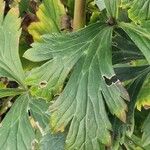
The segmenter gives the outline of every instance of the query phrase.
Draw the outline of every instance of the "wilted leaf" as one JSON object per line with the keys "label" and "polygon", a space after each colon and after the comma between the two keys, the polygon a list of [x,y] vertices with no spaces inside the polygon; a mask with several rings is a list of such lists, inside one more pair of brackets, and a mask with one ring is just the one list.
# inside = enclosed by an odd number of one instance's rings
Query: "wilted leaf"
{"label": "wilted leaf", "polygon": [[25,77],[24,74],[20,60],[18,50],[19,39],[21,31],[20,29],[20,25],[21,21],[18,17],[19,12],[18,12],[17,8],[12,8],[8,13],[4,19],[3,18],[3,10],[2,8],[4,7],[3,2],[2,0],[0,2],[0,76],[2,76],[10,78],[17,81],[19,83],[23,86],[25,86],[24,85],[23,81]]}
{"label": "wilted leaf", "polygon": [[40,6],[39,5],[39,9],[36,14],[39,20],[38,22],[33,22],[28,28],[29,33],[32,35],[35,41],[40,41],[41,39],[41,35],[54,32],[60,32],[61,26],[61,17],[65,14],[65,10],[63,5],[61,4],[60,0],[44,0]]}
{"label": "wilted leaf", "polygon": [[150,65],[150,35],[147,29],[146,28],[142,28],[139,26],[133,24],[125,23],[121,22],[123,23],[120,23],[119,25],[129,36],[136,45],[141,51],[149,63]]}

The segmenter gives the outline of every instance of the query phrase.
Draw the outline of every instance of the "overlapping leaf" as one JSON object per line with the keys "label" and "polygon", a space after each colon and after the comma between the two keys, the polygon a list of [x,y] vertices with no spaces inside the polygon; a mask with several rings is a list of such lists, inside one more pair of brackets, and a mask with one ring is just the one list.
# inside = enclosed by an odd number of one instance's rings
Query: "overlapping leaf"
{"label": "overlapping leaf", "polygon": [[[44,42],[40,44],[41,43],[37,43],[33,44],[33,48],[27,51],[24,55],[27,59],[34,61],[42,61],[49,60],[49,61],[40,67],[36,68],[31,71],[26,79],[27,84],[32,86],[31,90],[31,94],[36,96],[39,97],[50,100],[52,96],[58,93],[62,90],[63,84],[68,74],[74,65],[78,60],[81,56],[82,53],[89,43],[89,42],[96,34],[99,30],[100,26],[99,22],[98,24],[91,26],[86,30],[86,35],[84,30],[79,34],[70,34],[67,36],[63,35],[65,36],[55,34],[47,36],[45,36],[43,40]],[[79,36],[82,40],[81,44],[79,38]],[[41,85],[42,83],[46,84],[42,87]],[[44,49],[44,51],[41,51],[42,46]],[[55,35],[56,36],[58,40],[55,39]],[[84,46],[84,43],[88,43],[86,44]],[[66,50],[69,48],[69,51]],[[50,60],[48,59],[53,59],[54,60]],[[78,50],[73,50],[76,49]]]}
{"label": "overlapping leaf", "polygon": [[47,112],[49,105],[49,103],[47,103],[42,99],[35,99],[33,98],[30,100],[29,107],[31,115],[33,118],[42,135],[39,142],[39,146],[41,150],[64,150],[65,140],[65,133],[59,133],[55,135],[54,135],[50,133],[49,124],[49,114]]}
{"label": "overlapping leaf", "polygon": [[[121,84],[118,80],[113,82],[111,79],[115,74],[112,67],[111,58],[112,54],[111,53],[112,36],[113,28],[106,25],[101,25],[100,23],[96,23],[78,32],[72,33],[65,35],[48,35],[43,38],[44,43],[38,43],[34,44],[32,49],[31,49],[25,53],[25,57],[31,60],[38,61],[47,60],[49,56],[49,59],[52,59],[46,63],[47,67],[42,66],[43,70],[41,72],[39,67],[28,79],[28,82],[37,84],[36,80],[35,75],[39,75],[39,77],[43,78],[40,82],[44,80],[45,73],[47,77],[45,79],[50,86],[59,84],[59,87],[67,76],[67,75],[71,70],[71,76],[64,90],[53,105],[51,106],[50,111],[52,112],[51,121],[51,125],[52,131],[56,132],[60,131],[64,131],[65,127],[71,122],[69,132],[67,136],[66,145],[66,149],[84,149],[88,150],[95,149],[99,146],[99,141],[107,145],[111,145],[111,137],[109,131],[111,129],[111,125],[106,112],[104,103],[106,102],[107,105],[111,113],[114,114],[123,121],[127,120],[125,112],[128,109],[123,99],[128,97],[127,94]],[[40,56],[40,52],[41,48],[45,50],[46,57],[43,55]],[[64,76],[62,73],[67,70]],[[51,90],[54,88],[47,88]],[[53,74],[56,78],[53,78]],[[103,98],[106,98],[104,102]]]}
{"label": "overlapping leaf", "polygon": [[23,95],[18,98],[13,106],[4,119],[1,124],[0,131],[0,138],[1,136],[0,145],[0,149],[10,150],[8,149],[18,150],[16,149],[26,150],[30,149],[32,145],[32,141],[34,140],[34,132],[30,123],[28,113],[29,96],[26,94],[24,95]]}
{"label": "overlapping leaf", "polygon": [[[1,139],[0,142],[0,149],[12,149],[16,150],[19,149],[24,150],[28,150],[33,148],[36,141],[35,127],[40,130],[42,137],[43,135],[45,139],[44,133],[45,135],[45,129],[49,122],[49,116],[46,112],[48,108],[49,104],[42,100],[38,100],[29,96],[28,94],[23,94],[17,98],[11,109],[1,123],[0,130],[0,135]],[[52,141],[50,142],[57,143],[57,139],[56,136],[51,135]],[[58,134],[57,137],[62,137],[63,134]],[[29,110],[30,112],[30,117],[29,114]],[[34,121],[30,120],[34,119]],[[40,140],[39,143],[40,145]]]}
{"label": "overlapping leaf", "polygon": [[116,35],[113,39],[113,55],[112,53],[113,64],[122,63],[131,62],[133,60],[145,59],[145,58],[142,53],[134,43],[128,39],[127,39],[122,35],[118,35],[120,34]]}
{"label": "overlapping leaf", "polygon": [[64,150],[65,142],[65,134],[63,133],[59,133],[54,135],[49,132],[49,127],[47,132],[43,137],[40,143],[40,146],[41,150]]}
{"label": "overlapping leaf", "polygon": [[116,19],[118,18],[118,8],[120,4],[120,0],[104,0],[107,11],[109,17]]}
{"label": "overlapping leaf", "polygon": [[130,6],[132,1],[134,0],[121,0],[121,7],[125,8]]}
{"label": "overlapping leaf", "polygon": [[9,96],[13,96],[22,94],[22,93],[25,91],[21,89],[17,89],[5,88],[0,88],[0,98]]}
{"label": "overlapping leaf", "polygon": [[29,33],[33,36],[34,40],[37,41],[41,40],[41,35],[46,34],[44,33],[60,32],[61,26],[61,19],[64,14],[65,14],[65,10],[63,6],[60,1],[61,0],[44,0],[42,4],[39,7],[39,9],[36,14],[39,20],[38,22],[33,22],[28,28]]}
{"label": "overlapping leaf", "polygon": [[150,20],[150,0],[134,0],[132,6],[131,4],[131,9],[129,11],[129,16],[132,20],[136,22],[140,22],[146,20]]}
{"label": "overlapping leaf", "polygon": [[[135,112],[137,99],[139,92],[142,88],[142,86],[150,70],[150,66],[146,65],[148,66],[130,67],[119,67],[115,69],[117,75],[121,80],[121,81],[133,79],[127,86],[128,91],[130,96],[131,101],[128,104],[128,109],[127,116],[128,116],[126,124],[121,123],[118,119],[114,119],[113,127],[115,135],[114,146],[112,149],[117,150],[121,148],[122,147],[127,147],[125,148],[129,150],[131,149],[135,150],[136,149],[143,150],[142,140],[134,136],[134,129],[137,127],[139,127],[139,125],[135,124]],[[138,121],[137,121],[138,123],[140,122]],[[141,118],[140,120],[142,121]]]}
{"label": "overlapping leaf", "polygon": [[20,32],[20,27],[21,21],[18,17],[19,12],[18,11],[16,8],[12,8],[8,13],[4,19],[3,13],[4,5],[4,4],[2,0],[0,2],[0,76],[2,76],[10,78],[13,80],[15,80],[23,86],[25,86],[24,85],[23,81],[25,77],[24,74],[19,57],[18,50],[19,39],[21,31]]}
{"label": "overlapping leaf", "polygon": [[133,24],[125,23],[121,22],[123,23],[120,23],[119,25],[129,36],[136,45],[141,51],[149,63],[150,65],[150,36],[149,32],[146,28],[142,28],[139,26]]}
{"label": "overlapping leaf", "polygon": [[37,122],[41,129],[44,130],[49,123],[49,115],[45,112],[48,110],[49,104],[50,103],[46,103],[43,99],[39,99],[31,98],[29,105],[29,107],[31,115],[35,121],[36,122]]}
{"label": "overlapping leaf", "polygon": [[97,5],[100,10],[101,11],[106,8],[104,0],[95,0],[96,5]]}
{"label": "overlapping leaf", "polygon": [[142,139],[144,146],[146,146],[150,144],[150,129],[149,131],[150,123],[150,114],[149,114],[143,125],[142,130],[143,130],[143,134]]}
{"label": "overlapping leaf", "polygon": [[142,89],[141,90],[139,94],[138,100],[137,103],[137,107],[140,111],[142,106],[143,107],[145,107],[143,108],[148,109],[150,108],[150,73],[149,75],[145,81],[145,82]]}
{"label": "overlapping leaf", "polygon": [[118,77],[121,81],[125,81],[137,78],[137,77],[141,76],[145,73],[149,73],[150,71],[150,67],[149,65],[145,65],[143,66],[133,66],[123,67],[119,67],[115,68],[115,71]]}

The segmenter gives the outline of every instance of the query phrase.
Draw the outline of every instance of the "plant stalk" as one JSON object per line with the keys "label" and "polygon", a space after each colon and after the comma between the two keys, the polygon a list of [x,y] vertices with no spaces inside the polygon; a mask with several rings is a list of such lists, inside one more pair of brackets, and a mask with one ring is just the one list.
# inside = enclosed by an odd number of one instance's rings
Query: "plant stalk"
{"label": "plant stalk", "polygon": [[79,30],[79,29],[84,27],[86,22],[86,0],[75,0],[74,16],[73,26],[73,30],[75,31]]}

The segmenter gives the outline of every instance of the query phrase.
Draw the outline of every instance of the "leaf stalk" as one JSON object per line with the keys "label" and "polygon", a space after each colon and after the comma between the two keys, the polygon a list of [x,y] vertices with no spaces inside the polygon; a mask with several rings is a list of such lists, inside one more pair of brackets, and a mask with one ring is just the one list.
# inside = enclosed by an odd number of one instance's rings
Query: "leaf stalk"
{"label": "leaf stalk", "polygon": [[73,30],[75,31],[79,30],[79,29],[84,27],[86,22],[86,0],[75,0],[74,16],[73,26]]}

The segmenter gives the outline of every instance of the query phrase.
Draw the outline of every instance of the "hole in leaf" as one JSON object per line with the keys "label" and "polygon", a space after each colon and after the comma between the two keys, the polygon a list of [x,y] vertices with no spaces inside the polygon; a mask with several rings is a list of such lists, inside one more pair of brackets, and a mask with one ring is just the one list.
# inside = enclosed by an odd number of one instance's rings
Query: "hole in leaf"
{"label": "hole in leaf", "polygon": [[105,80],[105,82],[108,86],[112,85],[112,84],[117,82],[118,80],[117,76],[115,75],[110,78],[110,79],[104,76],[103,76]]}
{"label": "hole in leaf", "polygon": [[9,81],[8,86],[7,84],[7,88],[18,88],[19,86],[19,84],[15,81]]}
{"label": "hole in leaf", "polygon": [[7,83],[9,82],[7,77],[0,77],[0,82],[4,84],[5,85],[9,84]]}
{"label": "hole in leaf", "polygon": [[45,88],[47,85],[47,81],[41,81],[39,84],[40,89],[41,88]]}
{"label": "hole in leaf", "polygon": [[115,18],[110,17],[107,21],[106,23],[110,26],[113,26],[117,24]]}

